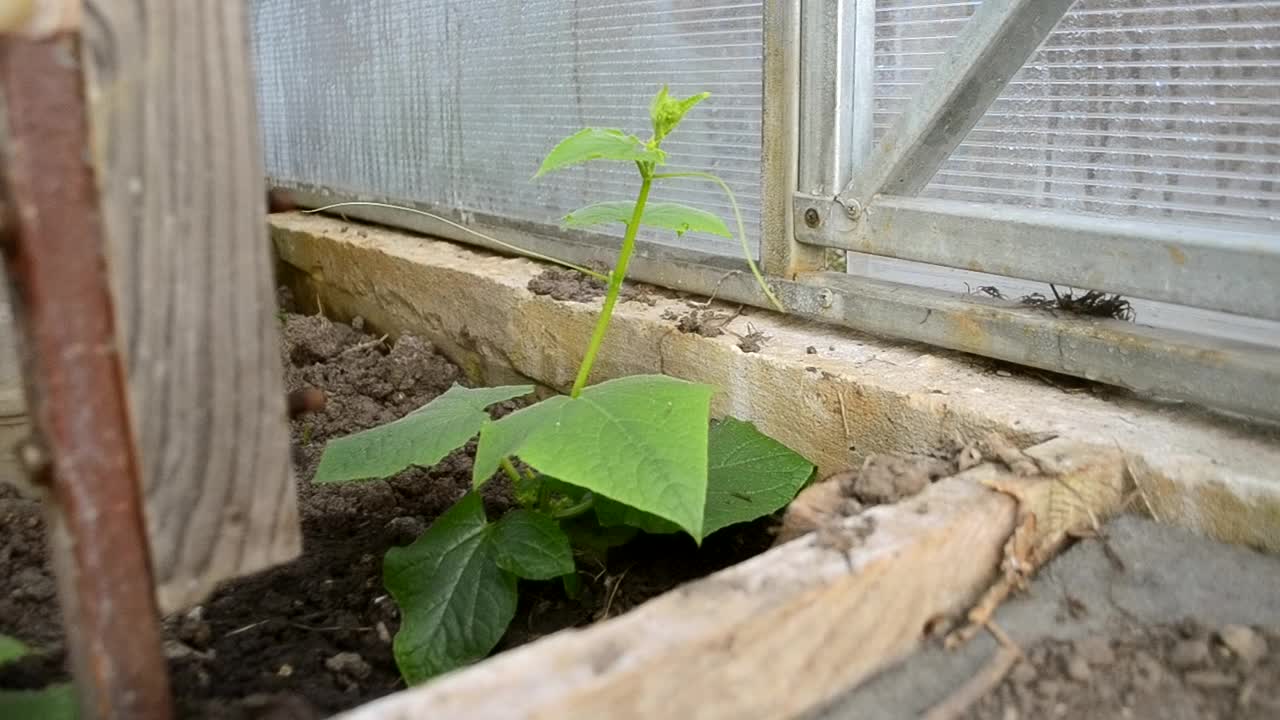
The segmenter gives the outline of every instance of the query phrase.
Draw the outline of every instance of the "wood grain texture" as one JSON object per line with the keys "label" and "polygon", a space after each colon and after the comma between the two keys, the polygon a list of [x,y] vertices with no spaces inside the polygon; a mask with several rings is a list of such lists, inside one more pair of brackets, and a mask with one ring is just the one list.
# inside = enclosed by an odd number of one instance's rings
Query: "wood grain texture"
{"label": "wood grain texture", "polygon": [[422,717],[575,719],[664,717],[703,720],[802,717],[912,651],[922,642],[926,623],[940,615],[960,615],[996,575],[1003,544],[1014,528],[1015,502],[980,485],[979,481],[1005,472],[989,463],[937,483],[912,500],[845,519],[837,534],[822,530],[780,546],[743,563],[663,595],[622,616],[581,631],[561,632],[427,684],[374,702],[338,717],[342,720],[409,720]]}
{"label": "wood grain texture", "polygon": [[201,600],[219,582],[290,560],[300,552],[300,531],[291,464],[270,252],[265,227],[264,173],[251,72],[245,0],[87,0],[84,19],[93,132],[120,336],[124,345],[146,500],[146,513],[160,605],[167,612]]}

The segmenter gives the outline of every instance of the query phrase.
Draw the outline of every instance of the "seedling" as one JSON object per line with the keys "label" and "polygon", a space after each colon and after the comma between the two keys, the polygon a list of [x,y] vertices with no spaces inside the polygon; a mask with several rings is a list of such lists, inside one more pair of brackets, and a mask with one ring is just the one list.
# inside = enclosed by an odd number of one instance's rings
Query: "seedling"
{"label": "seedling", "polygon": [[[74,720],[79,716],[73,687],[68,683],[58,683],[35,690],[0,690],[0,718],[40,718],[44,720]],[[0,634],[0,666],[16,661],[31,653],[30,648],[20,641],[7,635]]]}
{"label": "seedling", "polygon": [[[688,534],[698,543],[720,528],[766,516],[788,503],[812,476],[814,465],[749,424],[732,418],[709,424],[713,387],[660,375],[631,376],[588,386],[589,375],[605,338],[641,225],[677,232],[701,231],[733,237],[720,217],[676,203],[648,203],[652,185],[668,179],[695,177],[716,181],[729,194],[741,237],[742,221],[732,194],[719,178],[700,172],[658,172],[668,159],[661,143],[708,93],[672,99],[664,86],[650,105],[653,136],[646,141],[617,129],[586,128],[563,140],[546,157],[534,178],[589,161],[633,162],[641,179],[636,200],[600,202],[566,215],[564,225],[576,228],[620,221],[626,226],[623,242],[608,282],[605,300],[570,393],[549,398],[494,421],[487,407],[533,393],[534,387],[453,388],[400,420],[328,443],[314,481],[321,484],[392,476],[411,466],[431,466],[479,434],[471,490],[411,544],[389,550],[384,559],[384,584],[401,609],[402,623],[392,649],[406,682],[418,683],[485,657],[498,643],[516,611],[518,582],[560,580],[571,596],[579,586],[574,555],[605,551],[639,532]],[[500,471],[510,479],[520,508],[493,522],[487,519],[478,490]],[[770,299],[781,308],[752,262],[752,269]]]}

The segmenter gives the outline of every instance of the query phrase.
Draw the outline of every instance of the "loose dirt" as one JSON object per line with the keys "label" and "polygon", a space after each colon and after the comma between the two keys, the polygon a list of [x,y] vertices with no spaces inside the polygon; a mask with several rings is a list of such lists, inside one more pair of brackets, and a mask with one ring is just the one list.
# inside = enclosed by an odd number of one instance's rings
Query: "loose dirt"
{"label": "loose dirt", "polygon": [[[403,688],[390,651],[399,616],[381,581],[381,558],[388,547],[409,543],[469,488],[474,442],[430,469],[411,469],[390,480],[321,487],[309,484],[326,440],[397,419],[446,390],[453,383],[467,384],[460,370],[424,340],[404,335],[394,341],[367,333],[358,319],[350,325],[332,323],[320,316],[282,315],[287,388],[317,387],[327,395],[325,410],[293,422],[294,451],[304,534],[304,554],[293,563],[227,584],[200,606],[165,620],[165,640],[180,718],[223,720],[246,718],[323,718]],[[584,588],[578,600],[568,601],[559,583],[523,583],[518,612],[498,650],[510,649],[553,632],[622,613],[656,595],[762,552],[771,544],[771,517],[712,535],[699,551],[686,536],[646,536],[610,553],[606,566],[581,566]],[[38,504],[0,482],[0,632],[17,636],[40,653],[0,670],[1,688],[32,688],[67,679],[66,655],[53,579],[47,564],[43,522]],[[513,506],[508,486],[497,480],[484,488],[486,510],[495,519]],[[495,418],[519,408],[519,401],[493,407]]]}
{"label": "loose dirt", "polygon": [[1280,559],[1207,539],[1134,516],[1120,516],[1106,527],[1107,540],[1085,539],[1046,565],[1025,593],[1016,595],[997,610],[994,621],[1022,650],[1027,658],[1006,666],[1007,674],[981,690],[978,701],[959,712],[927,715],[999,662],[1002,647],[986,632],[952,652],[932,643],[839,699],[814,717],[871,720],[938,719],[995,720],[1123,718],[1127,720],[1247,720],[1280,717],[1280,607],[1275,594],[1280,584]]}

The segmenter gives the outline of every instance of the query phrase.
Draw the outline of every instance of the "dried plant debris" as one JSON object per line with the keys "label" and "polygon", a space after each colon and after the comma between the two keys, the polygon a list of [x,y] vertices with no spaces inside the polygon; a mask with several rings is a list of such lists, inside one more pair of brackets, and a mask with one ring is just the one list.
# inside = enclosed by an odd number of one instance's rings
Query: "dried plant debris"
{"label": "dried plant debris", "polygon": [[1020,302],[1024,305],[1047,310],[1057,310],[1082,316],[1115,319],[1132,323],[1136,318],[1136,314],[1129,301],[1120,295],[1091,290],[1077,296],[1071,290],[1060,292],[1055,286],[1049,285],[1054,296],[1052,300],[1037,292],[1023,297]]}
{"label": "dried plant debris", "polygon": [[731,314],[707,309],[699,309],[695,308],[683,313],[679,313],[669,309],[663,313],[662,319],[675,321],[677,329],[682,333],[695,334],[711,338],[725,334],[725,328],[731,321],[737,317],[738,313]]}
{"label": "dried plant debris", "polygon": [[836,473],[802,491],[786,510],[774,544],[780,544],[815,531],[842,518],[858,514],[868,507],[899,502],[917,495],[934,482],[972,468],[989,458],[1001,462],[1017,462],[1022,460],[1011,442],[995,435],[980,442],[965,442],[957,439],[948,447],[929,453],[882,453],[868,456],[860,468]]}
{"label": "dried plant debris", "polygon": [[754,353],[759,352],[768,341],[770,337],[749,323],[748,324],[748,333],[740,338],[738,346],[744,353]]}
{"label": "dried plant debris", "polygon": [[[1136,321],[1136,313],[1130,302],[1119,294],[1109,294],[1099,291],[1091,290],[1077,296],[1073,290],[1059,291],[1055,285],[1049,284],[1053,297],[1049,298],[1040,293],[1033,293],[1022,297],[1019,301],[1024,306],[1051,311],[1062,311],[1067,313],[1089,317],[1108,318],[1131,322]],[[991,298],[1003,300],[1007,298],[999,288],[994,286],[981,286],[967,291],[972,295],[983,295]]]}

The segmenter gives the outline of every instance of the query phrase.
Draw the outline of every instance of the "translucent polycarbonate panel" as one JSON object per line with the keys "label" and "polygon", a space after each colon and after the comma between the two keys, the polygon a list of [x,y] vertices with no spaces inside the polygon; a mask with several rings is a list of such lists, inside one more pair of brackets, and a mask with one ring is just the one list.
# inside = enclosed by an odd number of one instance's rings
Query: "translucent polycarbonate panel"
{"label": "translucent polycarbonate panel", "polygon": [[[932,197],[1059,209],[1121,216],[1238,224],[1270,230],[1280,229],[1280,186],[1275,182],[1280,165],[1280,2],[1237,0],[1079,0],[983,117],[921,195]],[[876,0],[875,128],[880,136],[923,83],[980,2],[942,0]]]}
{"label": "translucent polycarbonate panel", "polygon": [[[541,160],[557,141],[584,126],[618,127],[649,137],[648,102],[665,82],[678,95],[713,92],[664,145],[674,167],[714,172],[736,193],[753,248],[757,245],[761,202],[762,0],[581,0],[572,3],[561,0],[254,0],[252,25],[268,174],[275,179],[323,186],[342,193],[370,194],[509,218],[513,221],[556,224],[565,213],[591,202],[634,198],[639,184],[634,166],[597,163],[530,181]],[[716,212],[733,228],[731,207],[716,184],[682,180],[655,189],[654,200],[677,200]],[[646,233],[650,239],[740,255],[740,245],[708,236]],[[621,237],[621,225],[603,231]]]}

